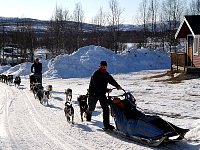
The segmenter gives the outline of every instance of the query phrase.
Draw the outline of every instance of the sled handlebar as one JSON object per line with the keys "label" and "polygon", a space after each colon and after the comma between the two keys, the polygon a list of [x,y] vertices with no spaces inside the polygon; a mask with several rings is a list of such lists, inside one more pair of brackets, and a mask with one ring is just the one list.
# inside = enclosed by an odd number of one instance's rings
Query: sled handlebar
{"label": "sled handlebar", "polygon": [[124,101],[125,100],[129,100],[130,103],[132,103],[132,105],[136,106],[135,101],[136,103],[136,100],[134,96],[129,92],[128,92],[123,89],[119,89],[122,90],[124,93],[121,95],[111,96],[109,95],[112,91],[113,89],[117,89],[118,88],[113,88],[109,90],[111,90],[109,93],[108,91],[108,96],[107,96],[109,100],[111,100],[117,97],[117,98],[122,97]]}
{"label": "sled handlebar", "polygon": [[[111,91],[116,89],[119,90],[116,88],[111,88],[107,90],[111,90]],[[125,89],[118,89],[124,91],[124,93],[126,93]]]}
{"label": "sled handlebar", "polygon": [[[107,94],[108,92],[108,96],[110,96],[110,93],[114,90],[118,88],[111,88],[110,90],[109,88]],[[121,90],[125,93],[126,93],[125,89],[119,89]],[[119,96],[123,96],[124,94],[123,95],[119,95]]]}

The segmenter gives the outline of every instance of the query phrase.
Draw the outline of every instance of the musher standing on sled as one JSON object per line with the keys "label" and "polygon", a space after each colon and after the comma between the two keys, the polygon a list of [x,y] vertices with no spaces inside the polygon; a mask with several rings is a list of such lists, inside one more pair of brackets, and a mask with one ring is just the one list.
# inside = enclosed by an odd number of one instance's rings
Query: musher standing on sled
{"label": "musher standing on sled", "polygon": [[88,106],[89,106],[86,117],[87,121],[91,121],[92,112],[95,110],[96,104],[98,99],[103,110],[103,124],[105,129],[108,129],[113,130],[114,128],[114,126],[110,125],[109,114],[109,108],[108,103],[109,103],[106,96],[106,92],[109,92],[109,88],[108,90],[107,87],[108,83],[112,85],[118,89],[118,90],[122,89],[120,85],[116,82],[112,76],[106,71],[107,67],[107,62],[105,61],[101,61],[99,69],[94,72],[90,80],[89,89],[88,93],[89,91]]}
{"label": "musher standing on sled", "polygon": [[31,68],[31,72],[35,74],[34,75],[39,81],[38,82],[42,84],[42,63],[40,63],[38,58],[36,58],[36,59],[32,65]]}

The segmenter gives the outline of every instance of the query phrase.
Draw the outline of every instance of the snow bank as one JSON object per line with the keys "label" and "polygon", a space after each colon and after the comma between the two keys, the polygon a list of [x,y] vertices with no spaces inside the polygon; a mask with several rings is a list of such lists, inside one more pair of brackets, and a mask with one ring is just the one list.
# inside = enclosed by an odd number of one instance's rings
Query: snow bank
{"label": "snow bank", "polygon": [[200,138],[200,124],[199,126],[200,122],[200,119],[197,123],[197,126],[193,129],[192,129],[186,134],[186,138],[195,140],[199,140]]}
{"label": "snow bank", "polygon": [[[50,78],[79,78],[88,77],[98,68],[100,61],[105,60],[108,62],[108,72],[112,74],[127,73],[145,70],[167,69],[170,68],[170,58],[168,54],[160,51],[151,51],[148,49],[131,49],[122,53],[117,54],[110,50],[102,47],[96,46],[91,45],[91,46],[82,47],[75,52],[69,55],[67,54],[58,56],[53,59],[49,60],[42,60],[43,68],[43,76]],[[0,72],[6,74],[10,74],[24,76],[29,76],[31,72],[30,73],[31,62],[27,63],[20,64],[13,67],[7,66],[1,68]]]}
{"label": "snow bank", "polygon": [[97,69],[101,60],[106,60],[108,63],[108,72],[112,73],[113,74],[124,73],[128,73],[137,71],[146,70],[165,69],[170,68],[170,57],[166,54],[168,53],[163,53],[159,51],[151,51],[147,49],[132,49],[129,51],[120,54],[116,54],[112,51],[105,48],[100,47],[96,46],[88,46],[81,48],[76,52],[70,55],[61,55],[57,57],[48,63],[49,70],[43,74],[44,76],[48,77],[71,78],[82,77],[86,77],[91,76],[92,72]]}

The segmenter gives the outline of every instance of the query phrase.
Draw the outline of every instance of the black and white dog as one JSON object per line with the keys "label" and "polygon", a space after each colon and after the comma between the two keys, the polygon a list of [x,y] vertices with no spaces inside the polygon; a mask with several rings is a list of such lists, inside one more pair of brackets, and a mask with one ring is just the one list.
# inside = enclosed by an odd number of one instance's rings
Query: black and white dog
{"label": "black and white dog", "polygon": [[80,95],[77,99],[79,103],[80,110],[81,120],[83,123],[83,115],[86,119],[86,115],[88,107],[87,101],[88,97],[88,95]]}
{"label": "black and white dog", "polygon": [[48,98],[51,97],[52,97],[52,92],[53,88],[52,85],[47,85],[46,88],[49,93]]}
{"label": "black and white dog", "polygon": [[66,117],[68,122],[72,121],[71,122],[73,125],[74,123],[74,109],[72,105],[72,89],[67,89],[66,91],[65,89],[66,99],[64,111]]}
{"label": "black and white dog", "polygon": [[48,107],[49,103],[48,102],[49,98],[49,94],[50,94],[48,90],[43,90],[42,93],[43,91],[43,95],[40,101],[41,104],[46,104]]}
{"label": "black and white dog", "polygon": [[11,85],[13,82],[13,75],[8,75],[7,78],[7,84]]}
{"label": "black and white dog", "polygon": [[38,84],[38,82],[35,76],[34,75],[30,75],[30,90],[34,91],[33,90],[33,86],[34,87],[37,82]]}
{"label": "black and white dog", "polygon": [[43,85],[42,87],[41,83],[33,83],[32,88],[32,89],[35,99],[37,98],[41,101],[43,97]]}
{"label": "black and white dog", "polygon": [[8,78],[8,76],[4,74],[1,75],[2,79],[2,82],[7,84]]}
{"label": "black and white dog", "polygon": [[49,102],[48,102],[51,95],[52,87],[52,85],[47,85],[46,88],[46,90],[43,90],[43,97],[40,102],[41,104],[45,104],[46,102],[46,105],[49,105]]}
{"label": "black and white dog", "polygon": [[20,76],[16,76],[14,80],[14,82],[15,86],[19,87],[21,83],[21,79]]}

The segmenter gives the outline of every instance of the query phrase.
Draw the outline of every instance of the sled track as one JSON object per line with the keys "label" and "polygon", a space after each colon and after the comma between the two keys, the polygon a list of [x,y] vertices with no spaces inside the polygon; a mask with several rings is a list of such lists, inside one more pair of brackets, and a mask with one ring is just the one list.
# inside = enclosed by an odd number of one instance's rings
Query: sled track
{"label": "sled track", "polygon": [[[68,149],[73,150],[78,149],[83,150],[81,149],[87,150],[86,149],[90,150],[95,149],[89,145],[82,143],[72,136],[70,134],[68,135],[65,134],[64,137],[60,130],[53,129],[47,125],[43,117],[43,115],[38,112],[38,104],[41,109],[48,109],[45,107],[41,108],[41,105],[38,100],[35,99],[33,95],[32,97],[28,89],[19,89],[13,86],[3,85],[0,84],[0,88],[6,95],[1,99],[0,104],[0,120],[2,120],[0,123],[0,130],[4,130],[0,132],[0,149],[17,150],[30,149],[54,149],[63,150]],[[46,111],[51,111],[50,109]]]}
{"label": "sled track", "polygon": [[[10,127],[9,122],[9,114],[10,106],[11,106],[13,101],[13,97],[10,97],[14,94],[12,90],[10,90],[8,91],[5,87],[5,85],[0,85],[0,89],[3,89],[3,91],[0,91],[5,93],[5,97],[3,98],[2,99],[2,106],[0,110],[0,114],[2,114],[1,119],[0,126],[2,130],[2,128],[5,130],[0,132],[0,149],[3,149],[2,146],[7,148],[9,149],[13,149],[17,150],[16,149],[20,150],[21,149],[17,144],[15,139],[14,138],[12,133],[13,133]],[[13,93],[8,93],[11,92]]]}
{"label": "sled track", "polygon": [[46,127],[45,129],[45,125],[41,125],[43,124],[38,121],[43,119],[42,118],[41,115],[39,115],[32,102],[31,103],[31,99],[28,95],[27,92],[24,92],[27,98],[26,104],[29,109],[30,114],[32,114],[32,118],[37,126],[45,135],[47,137],[50,139],[52,139],[52,141],[56,141],[56,144],[60,145],[64,150],[67,146],[68,147],[71,149],[75,149],[69,144],[65,143],[65,142],[60,140],[59,137],[56,137],[58,136],[50,132],[50,130]]}
{"label": "sled track", "polygon": [[192,119],[200,119],[200,117],[193,117],[186,115],[182,115],[177,113],[173,113],[163,112],[161,113],[153,111],[150,111],[146,109],[144,109],[144,113],[147,114],[152,114],[150,115],[154,114],[153,115],[165,116],[171,118],[181,119],[185,118]]}
{"label": "sled track", "polygon": [[[27,89],[23,90],[23,94],[27,97],[27,101],[24,101],[26,104],[29,110],[29,113],[32,114],[32,118],[37,126],[41,131],[41,132],[45,134],[45,136],[54,142],[58,147],[62,147],[62,149],[72,149],[70,150],[76,149],[82,147],[82,149],[87,149],[91,150],[94,149],[85,144],[81,143],[71,136],[69,135],[65,135],[65,138],[67,139],[64,139],[58,135],[63,135],[58,131],[56,134],[52,132],[52,129],[48,127],[43,123],[41,122],[42,118],[41,114],[38,113],[32,101],[38,101],[39,104],[39,101],[34,99],[34,96],[32,97],[31,98],[27,90],[25,90]],[[46,109],[45,107],[42,109]],[[20,91],[22,92],[21,89]],[[78,148],[77,146],[78,144]]]}

